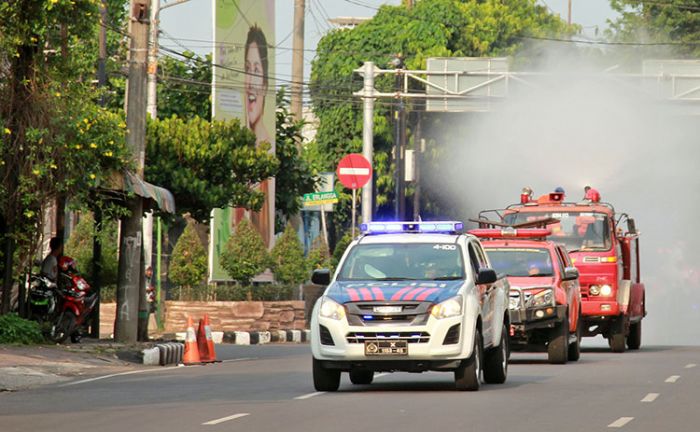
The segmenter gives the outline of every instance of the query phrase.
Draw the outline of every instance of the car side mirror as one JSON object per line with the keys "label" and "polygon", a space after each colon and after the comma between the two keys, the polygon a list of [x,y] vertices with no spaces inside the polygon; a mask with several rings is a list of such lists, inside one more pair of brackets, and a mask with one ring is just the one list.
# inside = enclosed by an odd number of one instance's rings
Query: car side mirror
{"label": "car side mirror", "polygon": [[488,268],[479,268],[476,279],[476,284],[490,284],[496,282],[498,278],[495,270]]}
{"label": "car side mirror", "polygon": [[331,277],[329,269],[318,269],[313,271],[311,280],[313,284],[319,285],[326,286],[330,284]]}
{"label": "car side mirror", "polygon": [[579,272],[577,268],[575,267],[566,267],[564,270],[563,278],[561,279],[566,280],[573,280],[579,278]]}

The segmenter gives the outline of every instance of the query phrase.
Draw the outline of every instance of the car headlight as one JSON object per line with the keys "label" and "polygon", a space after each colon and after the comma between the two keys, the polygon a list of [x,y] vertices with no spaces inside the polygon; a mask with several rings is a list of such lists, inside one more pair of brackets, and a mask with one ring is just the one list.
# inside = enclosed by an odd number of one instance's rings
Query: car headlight
{"label": "car headlight", "polygon": [[554,295],[552,289],[546,289],[534,295],[527,301],[529,307],[537,307],[550,306],[554,304]]}
{"label": "car headlight", "polygon": [[456,296],[451,298],[433,306],[431,310],[431,315],[437,319],[441,319],[461,315],[462,311],[462,296]]}
{"label": "car headlight", "polygon": [[319,310],[319,314],[321,317],[330,318],[336,320],[342,320],[345,316],[345,308],[340,304],[328,297],[323,297],[321,305]]}
{"label": "car headlight", "polygon": [[509,309],[518,309],[520,306],[520,295],[521,294],[517,293],[515,295],[511,294],[509,298]]}
{"label": "car headlight", "polygon": [[609,284],[605,284],[603,285],[591,285],[589,289],[589,294],[593,296],[610,296],[612,293],[612,288]]}

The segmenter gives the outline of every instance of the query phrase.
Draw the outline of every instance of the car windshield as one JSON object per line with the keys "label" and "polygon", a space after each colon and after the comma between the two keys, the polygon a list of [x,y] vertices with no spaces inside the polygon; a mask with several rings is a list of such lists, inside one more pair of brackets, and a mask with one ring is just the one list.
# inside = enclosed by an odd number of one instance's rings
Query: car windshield
{"label": "car windshield", "polygon": [[493,267],[497,272],[505,274],[506,276],[523,277],[530,277],[553,276],[553,271],[552,262],[549,250],[542,248],[485,248],[486,252]]}
{"label": "car windshield", "polygon": [[459,246],[453,243],[398,243],[396,244],[357,244],[352,248],[343,264],[337,280],[380,280],[384,281],[399,280],[456,280],[465,278],[464,266]]}
{"label": "car windshield", "polygon": [[611,249],[610,229],[611,230],[608,216],[602,213],[586,212],[519,212],[505,215],[504,222],[512,225],[549,218],[555,218],[560,222],[546,225],[552,230],[552,235],[548,239],[565,245],[568,251],[602,251]]}

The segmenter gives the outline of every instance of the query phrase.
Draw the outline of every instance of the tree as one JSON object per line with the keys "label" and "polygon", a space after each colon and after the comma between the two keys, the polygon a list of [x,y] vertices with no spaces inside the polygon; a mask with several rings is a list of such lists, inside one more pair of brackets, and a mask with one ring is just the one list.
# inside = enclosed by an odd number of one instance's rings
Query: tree
{"label": "tree", "polygon": [[296,230],[289,223],[281,237],[277,241],[270,254],[272,265],[272,269],[275,275],[275,279],[284,284],[298,284],[303,282],[308,278],[307,265],[304,255],[303,247],[299,239]]}
{"label": "tree", "polygon": [[647,55],[668,54],[669,47],[678,55],[696,58],[700,53],[700,47],[697,43],[700,39],[700,2],[684,0],[647,1],[633,0],[611,0],[611,6],[620,16],[613,22],[611,22],[610,32],[615,40],[631,42],[673,42],[675,46],[653,47],[647,48]]}
{"label": "tree", "polygon": [[[575,30],[534,0],[514,0],[506,2],[498,0],[421,0],[410,9],[405,6],[382,6],[373,18],[351,29],[333,30],[321,39],[316,57],[312,64],[311,83],[311,95],[315,112],[320,121],[317,137],[323,168],[332,170],[343,155],[362,151],[362,119],[361,102],[353,97],[352,92],[360,87],[359,78],[352,73],[366,61],[373,61],[378,67],[387,68],[393,57],[401,55],[407,69],[424,69],[428,57],[511,55],[523,44],[522,36],[535,36],[567,34]],[[373,165],[376,175],[376,203],[379,214],[391,212],[394,187],[394,168],[390,155],[394,144],[390,117],[392,102],[380,101],[375,104],[374,129],[374,158]],[[344,193],[334,215],[336,230],[341,233],[349,224],[348,213],[349,195]],[[385,76],[376,80],[375,87],[384,92],[395,91],[394,78]]]}
{"label": "tree", "polygon": [[237,120],[209,122],[197,116],[187,120],[176,117],[148,122],[147,136],[145,180],[165,187],[173,193],[180,213],[189,213],[199,222],[208,222],[212,209],[231,206],[260,210],[264,199],[263,193],[253,188],[259,182],[274,175],[278,166],[275,156],[269,153],[269,144],[256,147],[254,135]]}
{"label": "tree", "polygon": [[243,219],[237,226],[233,235],[231,236],[221,257],[222,261],[222,265],[232,279],[239,281],[242,285],[250,285],[252,278],[265,270],[269,263],[269,258],[268,253],[261,236],[247,219]]}
{"label": "tree", "polygon": [[205,119],[211,118],[211,90],[210,86],[212,75],[211,55],[208,54],[203,58],[190,51],[184,51],[182,60],[167,56],[162,56],[159,62],[158,91],[157,97],[158,103],[158,118],[165,119],[175,116],[182,118],[190,118],[196,116]]}
{"label": "tree", "polygon": [[88,0],[54,0],[46,2],[29,0],[15,0],[0,3],[0,14],[3,18],[3,30],[0,34],[0,121],[0,238],[4,255],[3,271],[4,281],[2,312],[9,310],[9,290],[17,267],[34,255],[38,237],[42,231],[43,213],[46,204],[58,196],[69,196],[78,204],[94,201],[96,191],[107,184],[112,173],[129,166],[124,140],[125,126],[120,116],[98,108],[92,98],[94,91],[91,84],[95,68],[90,56],[83,55],[84,42],[96,39],[97,19],[96,1]]}
{"label": "tree", "polygon": [[298,213],[302,205],[301,201],[303,194],[313,192],[317,182],[317,167],[310,161],[304,146],[302,132],[304,123],[295,119],[289,111],[289,100],[283,87],[277,92],[276,131],[276,156],[279,161],[279,166],[275,179],[275,207],[278,214],[276,221],[276,232],[282,231],[286,223],[290,218]]}
{"label": "tree", "polygon": [[207,254],[196,231],[195,221],[188,221],[185,229],[183,233],[180,237],[173,251],[170,266],[169,277],[172,282],[185,288],[190,289],[203,283],[206,279],[208,269]]}

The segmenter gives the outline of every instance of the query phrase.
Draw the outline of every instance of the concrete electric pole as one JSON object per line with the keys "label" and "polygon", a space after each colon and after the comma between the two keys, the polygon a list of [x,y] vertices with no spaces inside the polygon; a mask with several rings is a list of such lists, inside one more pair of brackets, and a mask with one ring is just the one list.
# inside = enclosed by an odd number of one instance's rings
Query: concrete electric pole
{"label": "concrete electric pole", "polygon": [[291,103],[290,109],[296,120],[298,121],[303,119],[302,107],[303,93],[304,45],[305,6],[305,0],[295,0],[294,17],[292,65]]}
{"label": "concrete electric pole", "polygon": [[[364,101],[363,122],[363,155],[373,166],[373,128],[374,96],[375,90],[374,88],[375,66],[373,62],[365,62],[362,68],[355,71],[363,75],[364,81],[363,90],[355,94],[362,97]],[[361,203],[361,214],[363,223],[372,221],[373,211],[373,189],[374,179],[371,179],[369,183],[362,188]]]}
{"label": "concrete electric pole", "polygon": [[[120,237],[120,246],[117,297],[117,309],[115,325],[115,341],[129,343],[137,341],[140,283],[142,276],[142,230],[143,202],[141,197],[135,196],[128,199],[129,216],[123,219]],[[130,25],[130,52],[128,86],[127,119],[127,133],[126,140],[136,166],[136,176],[143,180],[145,156],[147,64],[149,18],[148,0],[131,0],[129,12]]]}

